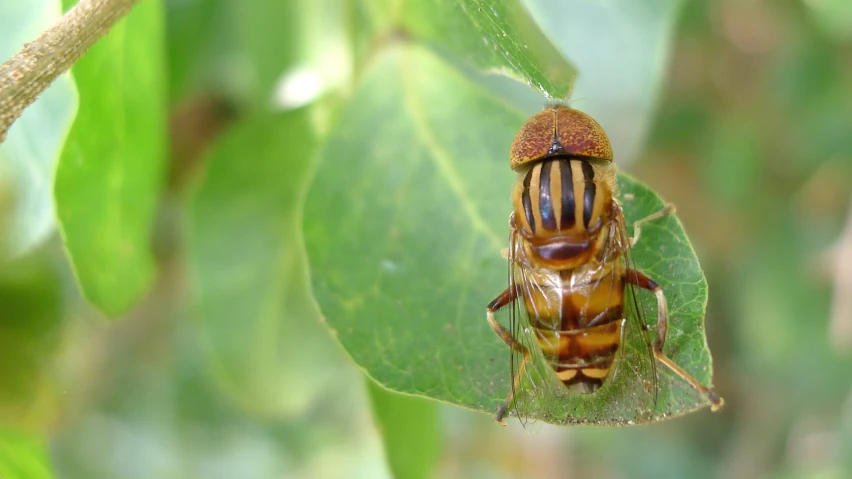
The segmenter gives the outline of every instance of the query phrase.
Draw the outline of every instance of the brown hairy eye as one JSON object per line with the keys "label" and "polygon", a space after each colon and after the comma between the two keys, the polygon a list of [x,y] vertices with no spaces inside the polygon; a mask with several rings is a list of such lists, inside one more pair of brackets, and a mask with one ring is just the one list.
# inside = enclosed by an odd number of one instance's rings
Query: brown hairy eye
{"label": "brown hairy eye", "polygon": [[523,125],[513,141],[510,152],[510,167],[515,170],[524,165],[549,157],[563,155],[589,158],[606,161],[613,161],[613,155],[610,143],[601,126],[588,115],[580,111],[556,105],[535,115]]}

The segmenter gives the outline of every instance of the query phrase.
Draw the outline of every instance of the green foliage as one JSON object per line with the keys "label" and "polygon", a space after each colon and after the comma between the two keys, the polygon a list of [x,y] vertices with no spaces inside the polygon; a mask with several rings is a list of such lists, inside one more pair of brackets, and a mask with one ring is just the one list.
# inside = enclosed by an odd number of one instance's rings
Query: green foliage
{"label": "green foliage", "polygon": [[[147,0],[75,66],[82,102],[68,142],[62,143],[75,107],[68,87],[59,100],[52,89],[26,113],[0,149],[0,370],[0,477],[49,477],[50,462],[61,477],[183,478],[188,477],[536,477],[572,474],[581,477],[849,477],[851,311],[845,304],[852,227],[844,232],[852,180],[847,12],[844,1],[809,2],[525,0],[340,0],[176,1]],[[660,196],[677,204],[679,214],[648,223],[634,252],[637,266],[664,286],[671,318],[665,353],[706,385],[714,381],[729,404],[721,414],[701,413],[640,428],[542,428],[536,436],[494,426],[493,415],[509,390],[509,350],[486,325],[484,306],[505,288],[510,172],[506,152],[519,125],[550,98],[562,99],[573,89],[569,104],[599,119],[614,145],[617,165],[653,187],[618,176],[628,223],[661,207]],[[635,376],[649,373],[633,328],[616,377],[594,395],[538,394],[530,406],[539,423],[653,421],[703,408],[706,402],[658,364],[659,389],[652,417],[635,410],[653,405]],[[45,27],[57,10],[44,3],[0,0],[0,52],[8,56]],[[306,107],[293,111],[279,94],[304,72],[318,96],[305,96]],[[706,324],[717,367],[714,376],[703,328],[707,287],[689,240],[694,241],[712,289]],[[640,292],[649,325],[655,316],[652,295]],[[65,244],[47,240],[58,219]]]}
{"label": "green foliage", "polygon": [[0,427],[0,477],[7,479],[48,479],[55,477],[50,468],[49,456],[45,442],[41,439],[28,434],[6,428]]}
{"label": "green foliage", "polygon": [[580,72],[572,93],[571,106],[589,114],[600,123],[608,134],[620,165],[626,165],[635,161],[643,146],[647,128],[663,84],[675,21],[684,2],[680,0],[613,0],[604,2],[592,0],[526,0],[531,15],[563,56],[570,59]]}
{"label": "green foliage", "polygon": [[[305,232],[316,299],[343,346],[372,377],[390,389],[429,397],[486,412],[495,412],[509,390],[508,349],[487,326],[483,308],[506,287],[506,264],[498,252],[507,246],[509,199],[513,174],[508,167],[507,153],[511,140],[526,117],[479,90],[424,48],[399,47],[378,58],[328,139],[312,189],[305,202]],[[636,262],[669,291],[673,321],[669,345],[676,353],[674,359],[709,384],[709,355],[701,329],[707,287],[684,232],[674,219],[668,218],[648,227],[649,233],[636,250]],[[546,402],[531,414],[552,423],[638,421],[636,405],[627,398],[644,393],[640,385],[620,381],[596,395]],[[648,190],[625,178],[623,187],[632,199],[625,202],[627,218],[634,220],[658,210],[664,204]],[[673,385],[664,382],[658,408],[660,416],[680,415],[703,403],[684,389],[669,393]],[[630,345],[635,355],[641,344]]]}
{"label": "green foliage", "polygon": [[[25,254],[43,242],[54,232],[56,223],[53,215],[52,186],[53,171],[72,121],[77,105],[77,95],[70,75],[61,75],[43,94],[38,100],[26,110],[9,131],[6,139],[0,146],[0,260]],[[60,16],[60,2],[56,0],[37,0],[26,2],[0,2],[0,59],[6,59],[15,54],[22,43],[36,37]]]}
{"label": "green foliage", "polygon": [[301,240],[299,206],[318,141],[310,126],[307,110],[274,115],[265,115],[239,124],[214,146],[208,158],[204,181],[192,195],[189,207],[188,256],[198,330],[216,382],[226,393],[248,408],[271,415],[303,410],[329,378],[327,374],[316,373],[310,382],[302,380],[295,365],[319,371],[330,371],[337,357],[314,353],[325,339],[306,280],[306,268]]}
{"label": "green foliage", "polygon": [[50,410],[54,392],[51,375],[45,366],[54,356],[59,345],[62,328],[60,280],[55,269],[43,258],[31,256],[7,263],[0,271],[0,376],[2,383],[0,390],[0,423],[23,427],[30,427],[41,422],[41,417]]}
{"label": "green foliage", "polygon": [[152,226],[162,184],[166,154],[166,129],[161,2],[153,1],[140,4],[72,68],[80,93],[80,107],[56,172],[55,186],[56,212],[67,252],[84,296],[109,315],[116,316],[131,307],[148,288],[156,272],[150,245]]}
{"label": "green foliage", "polygon": [[525,83],[546,97],[556,100],[565,99],[570,92],[576,74],[573,68],[545,37],[523,8],[519,0],[507,0],[496,2],[439,0],[434,2],[400,2],[401,18],[401,27],[418,39],[449,53],[481,71],[503,74]]}
{"label": "green foliage", "polygon": [[434,402],[419,398],[398,394],[387,390],[368,379],[367,384],[371,400],[374,417],[383,439],[389,465],[394,477],[400,479],[435,478],[435,467],[440,458],[442,438],[439,423],[438,405]]}

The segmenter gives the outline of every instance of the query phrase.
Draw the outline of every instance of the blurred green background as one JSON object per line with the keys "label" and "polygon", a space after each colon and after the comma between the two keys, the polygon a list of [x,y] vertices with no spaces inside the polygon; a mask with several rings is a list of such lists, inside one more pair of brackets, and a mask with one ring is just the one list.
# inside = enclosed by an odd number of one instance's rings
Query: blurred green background
{"label": "blurred green background", "polygon": [[[364,477],[565,478],[852,478],[852,48],[852,9],[845,0],[527,1],[531,20],[512,2],[396,2],[392,0],[146,0],[72,70],[76,90],[62,79],[21,119],[0,152],[0,478]],[[542,107],[544,97],[523,84],[476,72],[503,63],[481,52],[512,49],[510,31],[543,54],[502,69],[510,75],[545,67],[526,79],[553,80],[542,88],[555,93],[569,86],[575,69],[578,75],[570,105],[593,114],[608,129],[620,167],[675,204],[705,270],[710,290],[705,327],[714,361],[714,386],[728,404],[718,415],[705,410],[673,421],[627,429],[537,426],[532,435],[512,419],[506,429],[495,426],[492,417],[424,399],[392,394],[372,384],[335,341],[311,295],[301,242],[302,206],[318,151],[335,151],[322,143],[375,58],[393,43],[419,40],[486,93],[529,115]],[[7,58],[55,20],[61,12],[59,2],[0,0],[0,57]],[[528,27],[535,21],[556,47],[538,46]],[[500,217],[509,213],[508,200],[494,198]]]}

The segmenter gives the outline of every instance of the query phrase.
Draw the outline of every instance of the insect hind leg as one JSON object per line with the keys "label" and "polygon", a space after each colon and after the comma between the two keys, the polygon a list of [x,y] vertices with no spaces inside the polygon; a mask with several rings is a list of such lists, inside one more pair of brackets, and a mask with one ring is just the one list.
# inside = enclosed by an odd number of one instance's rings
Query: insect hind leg
{"label": "insect hind leg", "polygon": [[500,424],[505,426],[505,422],[504,418],[508,412],[514,398],[515,392],[519,386],[520,382],[523,377],[528,360],[529,362],[530,355],[529,350],[519,345],[523,354],[521,362],[514,376],[512,387],[503,405],[498,410],[495,420]]}
{"label": "insect hind leg", "polygon": [[658,307],[657,330],[657,336],[653,350],[656,360],[687,382],[695,389],[707,398],[711,405],[711,411],[718,411],[724,404],[724,400],[714,392],[707,388],[691,375],[679,366],[662,352],[666,336],[668,321],[667,302],[661,287],[653,280],[643,273],[636,270],[627,270],[627,281],[643,289],[651,291],[656,296]]}
{"label": "insect hind leg", "polygon": [[657,360],[677,375],[689,383],[694,388],[706,397],[710,403],[711,407],[711,411],[719,411],[724,405],[724,399],[714,392],[706,387],[666,356],[660,351],[655,350],[654,354]]}
{"label": "insect hind leg", "polygon": [[662,217],[668,214],[674,213],[676,210],[674,203],[667,203],[663,208],[645,217],[638,220],[633,224],[634,230],[634,234],[630,241],[630,246],[632,247],[636,245],[640,237],[642,224]]}
{"label": "insect hind leg", "polygon": [[513,378],[513,384],[511,389],[505,402],[499,409],[495,420],[502,425],[505,425],[504,417],[507,414],[513,400],[515,392],[523,375],[530,356],[529,350],[516,340],[513,335],[496,320],[495,316],[495,312],[515,300],[516,296],[515,290],[511,288],[506,290],[489,304],[486,309],[486,314],[488,322],[492,330],[513,350],[522,354],[522,360]]}

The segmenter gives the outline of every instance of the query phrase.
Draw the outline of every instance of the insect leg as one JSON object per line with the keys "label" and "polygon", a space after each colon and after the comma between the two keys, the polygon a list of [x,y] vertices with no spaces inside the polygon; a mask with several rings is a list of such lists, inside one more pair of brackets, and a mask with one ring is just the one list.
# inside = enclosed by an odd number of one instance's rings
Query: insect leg
{"label": "insect leg", "polygon": [[651,291],[656,296],[658,308],[657,329],[657,336],[653,351],[657,360],[683,379],[688,382],[697,390],[707,397],[711,404],[711,410],[718,411],[724,404],[724,400],[715,393],[706,387],[666,356],[662,351],[666,336],[668,320],[667,302],[662,289],[656,282],[643,273],[630,268],[626,273],[627,281],[643,289]]}
{"label": "insect leg", "polygon": [[663,208],[649,215],[634,222],[634,235],[631,239],[630,246],[634,246],[638,241],[641,233],[641,225],[645,223],[662,217],[668,214],[675,212],[675,206],[671,203],[667,203]]}
{"label": "insect leg", "polygon": [[496,417],[496,421],[501,424],[505,425],[504,418],[514,397],[514,393],[523,375],[529,356],[529,350],[515,339],[511,332],[504,328],[495,318],[494,313],[505,306],[513,302],[517,296],[517,291],[513,288],[508,288],[490,303],[486,308],[487,314],[487,319],[492,329],[512,350],[522,353],[523,358],[513,379],[513,384],[509,394],[503,406],[499,409]]}
{"label": "insect leg", "polygon": [[627,281],[641,288],[652,292],[656,297],[658,308],[657,322],[656,327],[657,331],[657,335],[654,347],[654,351],[662,351],[666,336],[668,323],[667,300],[661,287],[656,282],[640,271],[632,269],[628,269],[626,273]]}
{"label": "insect leg", "polygon": [[514,398],[515,391],[519,387],[520,381],[524,374],[527,362],[529,361],[530,354],[528,349],[523,348],[523,358],[514,377],[512,387],[504,404],[500,408],[495,419],[500,424],[505,426],[504,418],[508,411]]}

